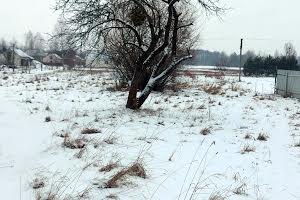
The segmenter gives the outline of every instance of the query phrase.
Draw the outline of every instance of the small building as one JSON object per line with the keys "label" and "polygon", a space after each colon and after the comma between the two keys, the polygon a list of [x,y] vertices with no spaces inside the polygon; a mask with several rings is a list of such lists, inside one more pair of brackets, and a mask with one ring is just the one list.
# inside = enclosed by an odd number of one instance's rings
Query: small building
{"label": "small building", "polygon": [[2,53],[0,53],[0,66],[5,65],[9,64],[8,63],[6,58],[4,54]]}
{"label": "small building", "polygon": [[8,52],[9,56],[8,57],[9,63],[10,63],[17,67],[20,66],[31,66],[34,59],[34,58],[30,56],[21,50],[19,49],[15,49],[13,50],[15,51],[11,50]]}
{"label": "small building", "polygon": [[58,55],[54,53],[50,53],[52,54],[48,54],[46,57],[42,58],[44,59],[42,60],[45,65],[54,66],[62,66],[63,64],[63,59]]}
{"label": "small building", "polygon": [[71,50],[68,50],[62,53],[63,55],[63,63],[69,67],[70,68],[76,67],[80,67],[85,66],[85,60],[78,55],[77,54],[75,51]]}

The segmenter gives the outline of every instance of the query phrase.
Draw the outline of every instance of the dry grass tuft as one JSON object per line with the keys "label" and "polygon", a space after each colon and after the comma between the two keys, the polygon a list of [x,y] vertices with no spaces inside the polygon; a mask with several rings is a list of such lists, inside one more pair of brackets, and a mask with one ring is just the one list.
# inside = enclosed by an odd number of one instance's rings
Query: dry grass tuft
{"label": "dry grass tuft", "polygon": [[111,194],[105,197],[108,199],[110,199],[117,200],[118,198],[115,194]]}
{"label": "dry grass tuft", "polygon": [[52,121],[50,116],[48,116],[45,118],[45,122],[51,122]]}
{"label": "dry grass tuft", "polygon": [[299,141],[295,143],[294,146],[295,147],[300,147],[300,141]]}
{"label": "dry grass tuft", "polygon": [[45,109],[47,111],[51,111],[50,107],[49,106],[48,104]]}
{"label": "dry grass tuft", "polygon": [[239,91],[241,88],[239,84],[235,83],[231,83],[231,90],[235,92]]}
{"label": "dry grass tuft", "polygon": [[175,82],[176,83],[171,83],[167,84],[166,89],[176,92],[181,90],[188,89],[192,87],[191,84],[187,83],[183,83]]}
{"label": "dry grass tuft", "polygon": [[205,136],[211,134],[211,128],[207,127],[203,129],[200,131],[201,134]]}
{"label": "dry grass tuft", "polygon": [[101,133],[101,130],[93,128],[86,128],[82,130],[81,133],[82,134],[94,134]]}
{"label": "dry grass tuft", "polygon": [[32,188],[35,189],[39,189],[45,187],[45,184],[43,180],[37,178],[35,179],[34,180],[32,184]]}
{"label": "dry grass tuft", "polygon": [[119,167],[119,164],[117,162],[113,162],[108,164],[107,165],[100,168],[99,171],[102,172],[109,172],[118,167]]}
{"label": "dry grass tuft", "polygon": [[241,153],[242,154],[247,154],[245,153],[255,152],[256,148],[253,146],[249,146],[251,145],[247,144],[242,148]]}
{"label": "dry grass tuft", "polygon": [[267,134],[263,133],[259,133],[259,136],[258,134],[257,140],[262,141],[267,141],[269,137]]}
{"label": "dry grass tuft", "polygon": [[135,162],[137,163],[135,163],[129,167],[121,170],[111,177],[105,184],[105,188],[114,188],[118,187],[119,184],[118,184],[120,180],[124,179],[127,176],[134,176],[146,179],[146,173],[144,168],[142,164]]}
{"label": "dry grass tuft", "polygon": [[70,138],[68,134],[66,134],[64,138],[63,146],[71,149],[81,149],[85,147],[86,145],[86,143],[84,139],[83,138],[79,138],[74,140]]}
{"label": "dry grass tuft", "polygon": [[208,200],[224,200],[227,198],[223,197],[220,193],[214,193],[210,195]]}
{"label": "dry grass tuft", "polygon": [[79,152],[75,154],[75,157],[79,159],[83,157],[83,155],[86,150],[86,148],[81,148]]}
{"label": "dry grass tuft", "polygon": [[251,134],[247,133],[244,138],[245,139],[252,139],[253,137]]}
{"label": "dry grass tuft", "polygon": [[247,195],[247,187],[246,183],[244,183],[242,184],[235,189],[234,189],[233,193],[237,195]]}
{"label": "dry grass tuft", "polygon": [[102,141],[105,143],[111,145],[116,143],[117,142],[117,138],[115,137],[109,137],[107,138],[106,138]]}
{"label": "dry grass tuft", "polygon": [[222,85],[220,84],[212,83],[214,84],[206,84],[202,86],[203,91],[204,91],[209,94],[216,95],[221,93],[222,89]]}

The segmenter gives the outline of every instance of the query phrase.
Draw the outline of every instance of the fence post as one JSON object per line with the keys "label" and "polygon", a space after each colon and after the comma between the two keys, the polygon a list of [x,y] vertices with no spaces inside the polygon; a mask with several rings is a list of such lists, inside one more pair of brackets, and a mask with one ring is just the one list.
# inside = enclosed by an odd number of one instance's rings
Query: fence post
{"label": "fence post", "polygon": [[277,81],[278,73],[278,69],[276,65],[275,79],[275,83],[274,94],[277,94]]}
{"label": "fence post", "polygon": [[289,74],[287,71],[286,80],[286,84],[285,97],[288,97],[288,82]]}

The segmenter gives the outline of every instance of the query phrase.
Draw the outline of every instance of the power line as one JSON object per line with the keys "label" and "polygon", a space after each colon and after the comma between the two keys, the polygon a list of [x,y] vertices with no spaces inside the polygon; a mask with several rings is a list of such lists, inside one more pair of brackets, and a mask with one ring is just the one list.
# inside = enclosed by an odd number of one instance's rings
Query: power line
{"label": "power line", "polygon": [[[267,38],[246,38],[248,37],[244,38],[244,40],[253,41],[276,41],[289,42],[294,40],[288,39],[283,39]],[[238,38],[203,38],[199,40],[208,41],[236,41],[240,39]]]}

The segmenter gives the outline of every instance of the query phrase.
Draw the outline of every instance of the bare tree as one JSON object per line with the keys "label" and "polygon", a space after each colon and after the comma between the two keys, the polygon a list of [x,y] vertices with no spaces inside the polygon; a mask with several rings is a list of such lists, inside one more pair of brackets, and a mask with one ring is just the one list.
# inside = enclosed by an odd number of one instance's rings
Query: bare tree
{"label": "bare tree", "polygon": [[276,58],[280,57],[280,54],[278,50],[276,49],[274,53],[274,57]]}
{"label": "bare tree", "polygon": [[[127,83],[132,80],[135,69],[134,63],[138,60],[139,56],[141,53],[141,49],[131,43],[128,43],[128,41],[135,41],[135,35],[123,29],[116,29],[118,30],[111,31],[105,39],[105,50],[109,56],[113,64],[113,66],[116,71],[120,81]],[[196,32],[191,25],[195,20],[195,10],[189,5],[180,5],[177,9],[181,11],[181,16],[178,20],[178,26],[189,25],[179,29],[177,35],[177,45],[176,56],[178,57],[185,56],[190,48],[196,43],[196,39],[198,39]],[[124,7],[122,13],[127,13],[123,18],[124,21],[128,21],[133,23],[140,36],[146,45],[149,46],[149,42],[151,41],[151,35],[148,30],[148,23],[143,23],[141,19],[143,19],[143,13],[136,8],[130,10],[126,7]],[[143,90],[147,84],[151,76],[151,70],[147,70],[140,78],[139,90]],[[169,78],[165,78],[155,84],[154,90],[162,91],[168,79]],[[162,17],[164,11],[162,3],[156,3],[157,10]],[[160,67],[162,71],[168,67],[172,59],[168,59]],[[172,42],[169,42],[167,49],[172,49]],[[154,62],[159,62],[159,60],[155,60]],[[156,59],[160,59],[159,55]]]}
{"label": "bare tree", "polygon": [[44,50],[46,45],[46,41],[41,33],[37,32],[34,36],[34,48],[38,50]]}
{"label": "bare tree", "polygon": [[67,25],[65,21],[61,18],[57,21],[57,22],[54,28],[53,34],[49,41],[49,49],[52,51],[62,51],[72,49],[72,46],[69,41],[72,34],[71,35],[70,29],[67,28]]}
{"label": "bare tree", "polygon": [[0,42],[0,53],[3,52],[5,52],[8,48],[7,42],[3,37]]}
{"label": "bare tree", "polygon": [[28,31],[25,35],[25,49],[29,50],[33,50],[34,48],[34,42],[35,44],[34,39],[34,33],[33,35],[32,31]]}
{"label": "bare tree", "polygon": [[295,58],[297,57],[297,53],[294,46],[291,42],[289,42],[285,44],[284,47],[286,57],[291,58],[291,57],[295,57]]}
{"label": "bare tree", "polygon": [[[192,0],[58,0],[56,9],[61,10],[66,20],[66,24],[72,34],[72,44],[79,46],[84,46],[87,41],[93,41],[96,45],[103,39],[108,46],[114,41],[121,43],[121,46],[128,48],[134,57],[131,57],[128,61],[132,71],[132,75],[129,93],[126,107],[132,109],[137,109],[141,107],[156,85],[167,80],[179,64],[192,57],[188,52],[181,52],[178,36],[189,28],[193,26],[193,21],[186,21],[185,16],[189,14],[189,9],[192,5]],[[199,5],[208,13],[219,13],[222,9],[218,6],[219,0],[198,0]],[[145,75],[149,73],[149,77],[145,85],[139,94],[138,93]]]}
{"label": "bare tree", "polygon": [[25,44],[24,48],[27,50],[43,50],[45,47],[45,40],[42,35],[42,34],[38,32],[35,34],[31,32],[33,31],[28,31],[25,35]]}

